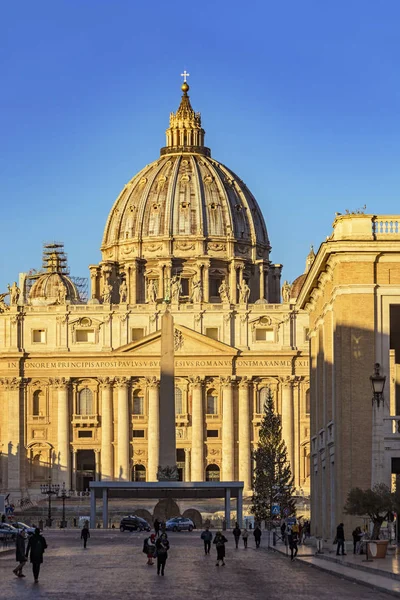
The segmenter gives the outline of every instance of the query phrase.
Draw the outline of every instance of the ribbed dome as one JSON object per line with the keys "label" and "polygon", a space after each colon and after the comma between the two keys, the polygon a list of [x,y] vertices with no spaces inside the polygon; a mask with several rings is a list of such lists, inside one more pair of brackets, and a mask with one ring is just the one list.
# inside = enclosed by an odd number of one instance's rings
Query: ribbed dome
{"label": "ribbed dome", "polygon": [[161,158],[145,167],[125,186],[113,207],[107,221],[102,243],[103,259],[120,262],[132,257],[143,258],[153,258],[158,255],[155,247],[159,246],[160,254],[176,256],[189,239],[193,244],[193,238],[204,243],[196,245],[196,253],[205,256],[217,252],[220,258],[236,256],[250,260],[268,259],[270,247],[266,228],[262,214],[254,197],[241,179],[227,167],[210,157],[210,150],[204,146],[204,131],[201,126],[201,116],[192,109],[187,93],[189,86],[184,83],[182,100],[177,112],[170,115],[170,126],[166,133],[167,145],[161,149]]}
{"label": "ribbed dome", "polygon": [[47,305],[61,303],[68,301],[72,303],[79,303],[80,300],[78,292],[74,284],[69,277],[61,273],[55,272],[47,272],[40,276],[33,285],[29,294],[29,300],[32,305]]}
{"label": "ribbed dome", "polygon": [[[251,255],[251,249],[257,247],[257,258],[268,257],[269,242],[263,218],[256,201],[246,186],[235,174],[222,164],[204,155],[190,154],[174,154],[165,156],[146,167],[127,184],[114,205],[107,223],[103,240],[103,250],[117,244],[123,258],[132,240],[138,240],[166,238],[182,238],[196,236],[207,238],[213,250],[212,240],[219,242],[223,240],[236,241],[238,245],[236,249],[239,256]],[[145,244],[141,249],[140,256],[147,256]],[[204,255],[211,248],[204,246]],[[113,260],[121,258],[118,251]]]}

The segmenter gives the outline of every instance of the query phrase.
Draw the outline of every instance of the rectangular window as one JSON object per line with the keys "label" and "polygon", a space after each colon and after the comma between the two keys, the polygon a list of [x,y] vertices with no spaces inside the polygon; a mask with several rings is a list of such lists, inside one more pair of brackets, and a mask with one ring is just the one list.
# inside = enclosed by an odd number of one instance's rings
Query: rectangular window
{"label": "rectangular window", "polygon": [[32,330],[32,342],[35,343],[46,343],[46,330],[42,329],[38,329],[36,330]]}
{"label": "rectangular window", "polygon": [[218,438],[219,436],[219,430],[209,430],[208,428],[207,433],[207,437],[210,438]]}
{"label": "rectangular window", "polygon": [[273,342],[274,340],[274,333],[273,329],[265,329],[257,328],[256,331],[256,341],[260,341]]}
{"label": "rectangular window", "polygon": [[218,328],[216,327],[209,327],[211,328],[206,328],[206,336],[210,337],[210,338],[218,341]]}
{"label": "rectangular window", "polygon": [[222,279],[219,279],[211,278],[209,284],[209,292],[211,297],[219,297],[219,293],[218,291],[220,286],[222,282]]}
{"label": "rectangular window", "polygon": [[141,340],[144,336],[144,328],[132,328],[131,331],[131,341],[137,341]]}
{"label": "rectangular window", "polygon": [[95,341],[95,334],[94,329],[80,329],[76,330],[76,342],[79,343],[94,343]]}
{"label": "rectangular window", "polygon": [[145,433],[144,430],[133,430],[133,438],[143,438],[145,437]]}
{"label": "rectangular window", "polygon": [[78,433],[78,437],[81,438],[92,438],[93,436],[93,432],[89,430],[79,430]]}

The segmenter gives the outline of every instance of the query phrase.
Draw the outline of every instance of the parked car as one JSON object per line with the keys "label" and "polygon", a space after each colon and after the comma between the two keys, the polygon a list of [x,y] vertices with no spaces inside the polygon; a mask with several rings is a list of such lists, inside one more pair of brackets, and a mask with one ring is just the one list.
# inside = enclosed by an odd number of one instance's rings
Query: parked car
{"label": "parked car", "polygon": [[28,535],[28,536],[33,535],[35,531],[35,527],[22,522],[12,522],[11,525],[15,528],[19,530],[22,529],[24,529]]}
{"label": "parked car", "polygon": [[176,517],[171,519],[166,522],[166,530],[179,531],[185,530],[192,531],[195,527],[194,523],[191,519],[182,517]]}
{"label": "parked car", "polygon": [[18,530],[11,525],[10,525],[6,523],[1,523],[0,526],[0,538],[3,539],[9,538],[13,540],[15,540],[16,536],[17,536]]}
{"label": "parked car", "polygon": [[123,517],[120,523],[120,531],[123,532],[126,530],[129,531],[150,531],[151,527],[148,522],[144,519],[135,515],[131,515],[129,516]]}

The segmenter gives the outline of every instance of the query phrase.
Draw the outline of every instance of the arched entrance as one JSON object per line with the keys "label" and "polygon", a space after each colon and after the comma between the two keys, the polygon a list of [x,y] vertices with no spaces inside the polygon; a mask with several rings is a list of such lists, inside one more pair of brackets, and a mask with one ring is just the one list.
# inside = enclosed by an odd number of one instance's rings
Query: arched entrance
{"label": "arched entrance", "polygon": [[132,481],[137,482],[141,482],[146,481],[146,468],[141,464],[137,464],[133,466],[132,473]]}
{"label": "arched entrance", "polygon": [[206,481],[220,481],[220,468],[218,465],[214,464],[209,464],[206,469]]}

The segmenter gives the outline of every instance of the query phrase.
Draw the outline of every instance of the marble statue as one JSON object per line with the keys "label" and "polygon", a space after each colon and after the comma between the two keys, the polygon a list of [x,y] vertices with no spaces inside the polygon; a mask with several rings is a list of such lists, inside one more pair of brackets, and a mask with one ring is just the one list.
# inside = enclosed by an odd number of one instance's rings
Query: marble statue
{"label": "marble statue", "polygon": [[127,285],[125,280],[122,280],[119,287],[120,303],[126,303],[127,301],[127,294],[128,290],[127,289]]}
{"label": "marble statue", "polygon": [[292,286],[285,280],[281,290],[282,292],[282,298],[284,303],[289,303],[290,299],[291,288]]}
{"label": "marble statue", "polygon": [[111,296],[113,288],[113,287],[110,283],[106,283],[103,290],[102,295],[102,299],[104,304],[109,303],[111,303]]}
{"label": "marble statue", "polygon": [[239,286],[238,284],[239,294],[239,303],[242,304],[247,304],[249,299],[250,293],[250,289],[245,280],[243,278]]}
{"label": "marble statue", "polygon": [[201,281],[202,280],[198,279],[197,280],[193,280],[192,284],[191,297],[191,301],[194,303],[198,303],[202,302],[202,286]]}
{"label": "marble statue", "polygon": [[155,282],[153,279],[149,279],[151,280],[148,280],[147,291],[147,302],[151,303],[155,303],[157,298],[157,291],[156,287]]}
{"label": "marble statue", "polygon": [[172,302],[179,302],[180,296],[182,292],[182,288],[180,280],[181,279],[177,276],[173,276],[171,280],[171,298]]}
{"label": "marble statue", "polygon": [[17,305],[20,295],[21,291],[16,282],[14,282],[11,287],[9,284],[8,287],[10,298],[10,305],[14,306]]}
{"label": "marble statue", "polygon": [[65,304],[66,300],[67,292],[66,286],[60,281],[59,285],[58,286],[58,303],[61,304]]}
{"label": "marble statue", "polygon": [[218,290],[221,300],[222,303],[228,303],[230,302],[229,295],[229,287],[225,281],[223,281],[219,287]]}
{"label": "marble statue", "polygon": [[0,294],[0,313],[3,312],[5,312],[9,310],[9,306],[4,302],[4,298],[9,295],[8,291],[7,293]]}

